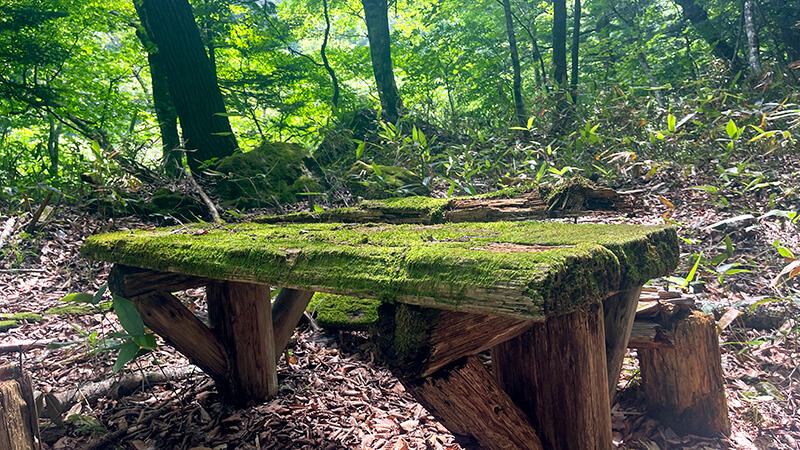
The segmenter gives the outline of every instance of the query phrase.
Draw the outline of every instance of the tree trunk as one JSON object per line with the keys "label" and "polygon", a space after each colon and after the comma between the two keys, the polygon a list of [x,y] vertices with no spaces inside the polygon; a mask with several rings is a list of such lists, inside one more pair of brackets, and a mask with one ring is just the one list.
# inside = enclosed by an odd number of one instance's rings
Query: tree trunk
{"label": "tree trunk", "polygon": [[709,19],[706,11],[693,0],[676,0],[681,7],[683,15],[686,19],[690,21],[700,35],[710,46],[714,55],[718,58],[726,60],[730,63],[734,72],[740,71],[743,66],[736,54],[736,50],[721,36],[719,32]]}
{"label": "tree trunk", "polygon": [[50,161],[49,174],[52,177],[57,177],[59,166],[59,141],[63,124],[59,122],[51,115],[48,116],[49,126],[49,132],[47,145],[47,149]]}
{"label": "tree trunk", "polygon": [[334,107],[338,107],[338,104],[340,92],[338,80],[336,75],[328,60],[326,51],[330,33],[331,26],[328,8],[328,4],[327,0],[323,0],[323,8],[326,25],[323,42],[320,51],[323,64],[331,79],[333,88],[332,103]]}
{"label": "tree trunk", "polygon": [[194,171],[198,170],[202,162],[231,155],[238,147],[227,117],[223,98],[218,85],[213,66],[206,52],[193,16],[191,7],[187,0],[144,0],[134,2],[140,18],[156,45],[163,62],[170,93],[180,121],[190,168]]}
{"label": "tree trunk", "polygon": [[[637,59],[642,69],[648,77],[649,82],[652,88],[657,88],[660,84],[658,80],[653,73],[651,68],[643,51],[639,50],[637,53]],[[659,89],[654,89],[653,94],[658,104],[661,108],[665,108],[665,103],[662,94]]]}
{"label": "tree trunk", "polygon": [[513,19],[510,4],[510,0],[503,0],[503,5],[509,45],[510,49],[513,72],[513,91],[515,112],[518,123],[520,127],[525,128],[524,134],[525,138],[529,138],[530,134],[527,128],[527,115],[522,94],[521,70],[515,34],[513,24]]}
{"label": "tree trunk", "polygon": [[574,0],[573,15],[573,31],[571,51],[571,70],[570,87],[573,103],[577,103],[577,88],[579,72],[579,54],[580,34],[581,4],[580,0]]}
{"label": "tree trunk", "polygon": [[394,76],[391,56],[390,35],[388,20],[388,5],[387,0],[362,0],[365,21],[368,31],[368,35],[372,65],[381,104],[388,120],[394,123],[399,117],[402,105],[398,92]]}
{"label": "tree trunk", "polygon": [[755,25],[753,10],[753,0],[744,0],[744,6],[743,11],[745,28],[748,44],[748,58],[750,74],[754,79],[761,75],[761,69],[759,45],[758,32]]}
{"label": "tree trunk", "polygon": [[166,63],[163,59],[162,54],[158,52],[155,44],[150,36],[151,32],[146,30],[144,26],[136,28],[136,35],[147,52],[147,57],[151,78],[152,99],[162,141],[162,163],[167,174],[172,176],[177,175],[182,164],[181,152],[174,150],[180,147],[180,137],[178,131],[178,115],[171,97],[166,72]]}
{"label": "tree trunk", "polygon": [[566,24],[567,20],[566,0],[555,0],[553,4],[553,80],[556,85],[556,115],[551,133],[557,135],[565,128],[571,114],[572,106],[566,99],[566,92],[568,88],[566,50]]}

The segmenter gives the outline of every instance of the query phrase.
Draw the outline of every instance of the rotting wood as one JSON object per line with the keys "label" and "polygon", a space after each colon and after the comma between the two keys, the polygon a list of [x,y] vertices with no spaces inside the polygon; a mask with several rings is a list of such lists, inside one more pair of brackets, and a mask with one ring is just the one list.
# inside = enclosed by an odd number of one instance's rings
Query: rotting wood
{"label": "rotting wood", "polygon": [[525,449],[536,450],[544,448],[536,431],[530,424],[526,416],[500,387],[490,374],[476,357],[472,356],[458,361],[426,378],[406,378],[400,370],[395,371],[406,388],[426,409],[442,421],[445,426],[462,442],[469,444],[476,442],[481,448],[492,449]]}
{"label": "rotting wood", "polygon": [[127,299],[149,293],[154,291],[173,292],[204,286],[210,282],[208,278],[185,275],[174,273],[151,270],[116,264],[112,269],[108,278],[108,284],[111,291]]}
{"label": "rotting wood", "polygon": [[209,318],[215,333],[226,348],[231,362],[231,367],[228,380],[219,387],[225,396],[231,401],[238,404],[269,399],[277,393],[277,375],[276,356],[270,299],[270,287],[265,285],[225,281],[210,283],[206,288],[209,313]]}
{"label": "rotting wood", "polygon": [[276,297],[272,306],[272,321],[274,334],[275,358],[279,358],[289,341],[293,333],[296,326],[302,317],[314,293],[313,291],[309,291],[286,288],[282,288]]}
{"label": "rotting wood", "polygon": [[673,338],[671,333],[663,329],[661,325],[653,321],[647,320],[640,320],[638,319],[634,321],[627,347],[641,350],[660,349],[674,347]]}
{"label": "rotting wood", "polygon": [[499,384],[529,418],[546,448],[563,449],[612,449],[604,333],[604,320],[601,304],[594,304],[569,314],[549,318],[543,323],[536,323],[532,329],[493,348],[492,353],[493,372]]}
{"label": "rotting wood", "polygon": [[387,326],[394,329],[392,333],[384,333],[385,338],[382,342],[382,351],[391,364],[402,368],[406,377],[428,376],[452,362],[465,356],[474,355],[521,334],[530,329],[535,322],[500,316],[464,313],[399,304],[395,307],[387,306],[380,310],[381,321],[393,322]]}
{"label": "rotting wood", "polygon": [[218,381],[226,379],[229,374],[229,365],[228,357],[224,348],[212,331],[204,324],[175,297],[170,293],[155,291],[144,295],[129,298],[139,311],[143,321],[147,326],[164,338],[179,351],[188,357],[212,378]]}
{"label": "rotting wood", "polygon": [[698,311],[680,311],[671,316],[662,326],[670,332],[674,346],[670,348],[639,348],[638,353],[642,377],[642,384],[648,404],[648,411],[678,432],[714,437],[722,435],[729,436],[731,431],[726,400],[717,332],[714,317]]}
{"label": "rotting wood", "polygon": [[619,377],[623,362],[642,289],[638,288],[620,292],[603,300],[605,338],[609,391],[609,401],[613,402]]}
{"label": "rotting wood", "polygon": [[2,232],[0,232],[0,249],[2,249],[5,243],[6,239],[10,236],[14,229],[16,222],[16,217],[9,217],[4,224]]}
{"label": "rotting wood", "polygon": [[12,364],[0,367],[0,448],[11,450],[35,450],[40,448],[38,422],[31,384],[30,376],[18,366]]}

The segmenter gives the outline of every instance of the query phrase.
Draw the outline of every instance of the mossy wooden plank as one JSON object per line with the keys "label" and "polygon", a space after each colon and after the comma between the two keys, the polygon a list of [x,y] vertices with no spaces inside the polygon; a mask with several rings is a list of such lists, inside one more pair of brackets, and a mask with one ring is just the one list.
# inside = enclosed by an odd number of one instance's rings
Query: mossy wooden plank
{"label": "mossy wooden plank", "polygon": [[506,315],[537,320],[572,311],[584,304],[598,302],[614,291],[642,284],[649,279],[670,273],[678,263],[678,244],[675,230],[666,227],[520,222],[447,224],[427,226],[354,224],[272,225],[251,223],[221,226],[202,224],[145,231],[120,232],[91,236],[81,251],[89,258],[156,270],[226,280],[258,283],[478,313]]}
{"label": "mossy wooden plank", "polygon": [[553,217],[571,217],[588,210],[608,210],[621,211],[631,208],[631,200],[610,188],[600,187],[583,177],[575,177],[556,187],[548,188],[533,185],[511,188],[471,197],[437,198],[418,196],[363,201],[355,207],[341,208],[318,212],[300,212],[283,215],[269,215],[253,219],[258,223],[314,223],[333,222],[364,223],[368,222],[400,224],[405,223],[429,224],[465,222],[536,220]]}

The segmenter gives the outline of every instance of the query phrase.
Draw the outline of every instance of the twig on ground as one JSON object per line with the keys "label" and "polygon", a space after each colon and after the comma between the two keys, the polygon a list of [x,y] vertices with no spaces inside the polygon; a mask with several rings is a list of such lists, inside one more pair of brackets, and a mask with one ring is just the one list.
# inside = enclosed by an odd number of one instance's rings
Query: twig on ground
{"label": "twig on ground", "polygon": [[53,191],[49,191],[37,209],[34,213],[30,221],[26,227],[26,232],[32,234],[35,230],[38,222],[47,205],[51,199],[53,195]]}
{"label": "twig on ground", "polygon": [[196,181],[192,175],[188,170],[184,169],[184,172],[188,181],[197,192],[207,207],[212,218],[213,222],[218,223],[222,222],[218,212],[214,204],[201,187]]}
{"label": "twig on ground", "polygon": [[15,341],[4,343],[0,343],[0,354],[4,354],[14,352],[23,352],[28,350],[45,348],[49,345],[57,342],[57,339],[45,339],[41,340],[27,340]]}

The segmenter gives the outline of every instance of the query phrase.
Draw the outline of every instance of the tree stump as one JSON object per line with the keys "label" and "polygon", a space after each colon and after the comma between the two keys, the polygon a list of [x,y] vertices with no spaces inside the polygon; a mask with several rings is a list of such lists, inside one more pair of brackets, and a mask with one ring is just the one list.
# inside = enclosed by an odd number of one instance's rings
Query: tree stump
{"label": "tree stump", "polygon": [[35,450],[40,448],[39,440],[38,417],[32,391],[30,376],[15,365],[0,366],[0,449],[17,450]]}
{"label": "tree stump", "polygon": [[725,394],[720,352],[714,317],[698,311],[680,311],[661,324],[669,333],[673,345],[638,349],[643,388],[646,396],[650,413],[679,432],[715,437],[721,435],[729,436],[731,430]]}

